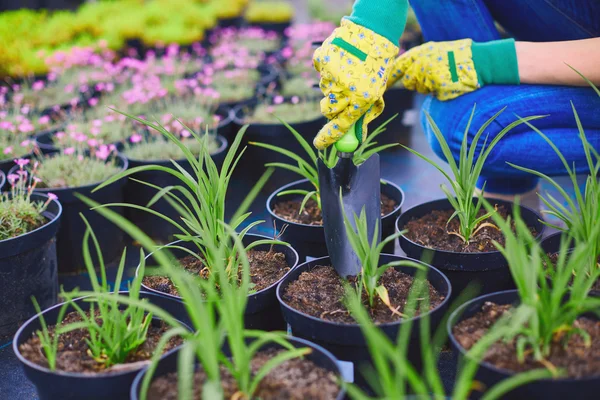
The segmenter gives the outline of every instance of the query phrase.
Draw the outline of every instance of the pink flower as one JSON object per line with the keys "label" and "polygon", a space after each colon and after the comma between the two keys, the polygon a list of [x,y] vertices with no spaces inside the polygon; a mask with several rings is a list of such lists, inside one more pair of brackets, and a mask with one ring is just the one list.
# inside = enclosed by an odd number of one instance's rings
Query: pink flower
{"label": "pink flower", "polygon": [[69,147],[64,149],[64,154],[69,155],[71,155],[75,153],[75,148],[73,147]]}
{"label": "pink flower", "polygon": [[91,98],[88,100],[88,104],[92,107],[96,106],[98,104],[99,100],[96,98]]}
{"label": "pink flower", "polygon": [[27,139],[27,140],[22,141],[20,144],[21,147],[25,147],[30,146],[28,145],[32,142],[31,141]]}
{"label": "pink flower", "polygon": [[18,159],[13,161],[20,167],[21,168],[22,168],[28,164],[29,164],[30,160],[28,159]]}
{"label": "pink flower", "polygon": [[58,198],[58,196],[53,193],[49,192],[47,194],[48,198],[50,198],[52,200],[56,201]]}
{"label": "pink flower", "polygon": [[35,91],[39,91],[43,89],[44,87],[44,82],[42,81],[37,81],[33,83],[32,88]]}
{"label": "pink flower", "polygon": [[66,133],[61,131],[59,133],[58,131],[55,135],[56,138],[61,139],[65,137],[66,135]]}
{"label": "pink flower", "polygon": [[98,146],[99,143],[98,140],[94,139],[89,139],[87,142],[87,143],[90,147],[94,147]]}
{"label": "pink flower", "polygon": [[292,104],[298,104],[299,102],[299,97],[297,96],[293,96],[291,99]]}
{"label": "pink flower", "polygon": [[277,104],[281,104],[285,101],[284,100],[283,96],[277,95],[279,96],[275,96],[274,100],[274,104],[279,105]]}
{"label": "pink flower", "polygon": [[182,137],[187,138],[191,136],[190,132],[189,131],[184,129],[185,130],[182,130],[180,134],[181,136]]}
{"label": "pink flower", "polygon": [[95,127],[101,127],[103,123],[101,119],[95,119],[92,121],[92,125]]}
{"label": "pink flower", "polygon": [[3,151],[3,154],[7,155],[12,153],[13,151],[13,147],[11,146],[6,147]]}
{"label": "pink flower", "polygon": [[42,125],[46,125],[50,123],[50,117],[46,115],[39,118],[38,123]]}
{"label": "pink flower", "polygon": [[135,134],[130,137],[130,141],[133,143],[138,143],[142,141],[142,136],[138,134]]}
{"label": "pink flower", "polygon": [[7,177],[8,180],[11,185],[15,185],[13,184],[19,179],[19,175],[15,174],[9,174]]}
{"label": "pink flower", "polygon": [[34,176],[33,178],[32,178],[35,183],[40,183],[42,180],[39,178]]}

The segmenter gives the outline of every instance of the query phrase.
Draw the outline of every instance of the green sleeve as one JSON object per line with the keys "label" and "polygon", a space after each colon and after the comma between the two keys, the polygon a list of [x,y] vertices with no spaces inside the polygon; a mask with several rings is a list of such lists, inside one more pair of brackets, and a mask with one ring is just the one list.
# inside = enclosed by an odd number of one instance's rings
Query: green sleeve
{"label": "green sleeve", "polygon": [[501,40],[479,43],[473,42],[472,47],[472,53],[473,61],[478,77],[479,82],[482,86],[488,84],[511,85],[516,85],[520,84],[520,79],[514,38]]}
{"label": "green sleeve", "polygon": [[357,0],[354,4],[351,16],[346,18],[356,24],[369,29],[380,35],[385,37],[397,46],[406,24],[408,9],[408,0]]}

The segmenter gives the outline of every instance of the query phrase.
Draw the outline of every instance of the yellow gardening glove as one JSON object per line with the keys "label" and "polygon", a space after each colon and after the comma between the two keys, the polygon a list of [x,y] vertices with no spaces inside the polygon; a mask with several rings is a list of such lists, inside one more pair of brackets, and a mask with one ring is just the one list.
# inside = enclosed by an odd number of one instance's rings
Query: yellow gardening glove
{"label": "yellow gardening glove", "polygon": [[483,43],[477,43],[468,39],[448,42],[429,42],[416,47],[401,55],[396,60],[388,84],[390,86],[400,79],[405,88],[427,94],[431,93],[438,99],[443,101],[452,99],[473,91],[488,84],[519,84],[518,66],[514,41],[510,39],[500,40]]}
{"label": "yellow gardening glove", "polygon": [[314,146],[321,151],[337,141],[356,123],[357,134],[364,142],[367,132],[367,124],[380,115],[384,108],[383,95],[385,91],[393,59],[398,53],[398,48],[387,39],[366,28],[344,19],[341,24],[313,55],[314,68],[321,74],[320,87],[325,97],[321,102],[321,111],[330,121],[320,131],[314,140]]}

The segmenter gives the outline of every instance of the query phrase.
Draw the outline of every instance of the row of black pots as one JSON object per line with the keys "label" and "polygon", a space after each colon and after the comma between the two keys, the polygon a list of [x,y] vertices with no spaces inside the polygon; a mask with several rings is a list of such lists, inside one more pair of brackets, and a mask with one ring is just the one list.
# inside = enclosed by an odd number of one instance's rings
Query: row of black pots
{"label": "row of black pots", "polygon": [[[505,395],[503,399],[518,400],[542,399],[547,400],[561,400],[566,398],[587,399],[596,399],[598,390],[600,386],[600,376],[575,379],[571,378],[545,379],[526,384],[515,389]],[[466,357],[467,351],[460,344],[453,334],[453,328],[462,321],[472,317],[481,311],[484,304],[490,302],[500,305],[519,305],[520,298],[517,290],[509,290],[484,295],[464,303],[451,314],[447,322],[447,330],[455,358]],[[514,376],[513,372],[500,368],[485,361],[481,361],[474,380],[482,383],[483,387],[490,388],[502,381]],[[471,398],[476,399],[480,393],[472,392]],[[598,319],[596,315],[586,315],[586,317]]]}

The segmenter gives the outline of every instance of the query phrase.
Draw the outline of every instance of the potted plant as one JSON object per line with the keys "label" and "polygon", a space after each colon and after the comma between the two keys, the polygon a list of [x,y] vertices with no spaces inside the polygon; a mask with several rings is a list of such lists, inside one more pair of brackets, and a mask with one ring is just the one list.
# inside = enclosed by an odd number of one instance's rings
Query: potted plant
{"label": "potted plant", "polygon": [[22,322],[35,313],[29,298],[34,295],[43,307],[49,307],[57,301],[58,290],[56,244],[56,236],[62,212],[62,207],[52,192],[47,195],[32,192],[38,178],[24,173],[24,167],[30,160],[17,159],[18,170],[8,176],[8,190],[4,193],[0,193],[0,268],[3,277],[0,284],[0,336],[12,335]]}
{"label": "potted plant", "polygon": [[62,152],[44,155],[38,154],[29,165],[39,181],[33,190],[37,193],[46,194],[50,192],[54,193],[60,198],[63,209],[62,219],[57,238],[57,245],[59,273],[64,274],[73,274],[84,270],[84,260],[80,251],[74,246],[84,234],[85,226],[79,214],[83,214],[98,233],[98,238],[105,258],[112,261],[121,253],[124,243],[124,234],[93,212],[74,195],[77,193],[86,194],[101,202],[120,202],[123,197],[124,180],[119,181],[102,191],[92,194],[92,190],[98,183],[106,180],[127,168],[127,160],[121,156],[117,154],[115,146],[100,145],[95,148],[89,146],[87,151],[71,147],[65,148]]}
{"label": "potted plant", "polygon": [[[169,301],[156,295],[141,292],[141,277],[133,279],[127,292],[112,292],[98,241],[86,220],[87,227],[83,240],[83,251],[93,295],[84,296],[77,290],[60,293],[65,302],[41,311],[36,298],[31,297],[38,314],[25,323],[16,334],[13,343],[13,349],[24,369],[27,377],[35,386],[40,398],[81,399],[127,399],[132,382],[139,371],[148,364],[148,360],[182,344],[182,337],[170,336],[169,329],[173,324],[182,325],[172,315],[159,312],[160,318],[144,309],[141,305],[158,303],[162,305]],[[119,288],[124,279],[126,250],[121,258],[115,280],[114,288]],[[95,267],[90,249],[90,239],[96,252],[98,271]],[[134,304],[124,304],[118,300],[122,295]],[[170,318],[174,320],[170,325],[163,318]],[[173,302],[176,307],[183,309],[182,305]],[[139,251],[143,265],[143,251]]]}
{"label": "potted plant", "polygon": [[[186,155],[175,142],[171,141],[158,132],[151,128],[144,134],[135,134],[130,137],[128,143],[123,147],[121,154],[128,160],[129,168],[152,166],[168,167],[172,165],[172,160],[190,174],[194,173],[192,165],[188,160]],[[159,170],[144,170],[130,175],[124,193],[124,203],[145,207],[152,202],[151,210],[173,220],[178,220],[179,216],[177,209],[171,206],[166,200],[162,199],[156,201],[152,200],[161,189],[179,184],[179,180],[174,176]],[[166,129],[178,138],[190,151],[194,157],[198,157],[202,152],[202,147],[206,146],[217,167],[221,166],[225,158],[228,142],[224,137],[217,135],[215,123],[203,134],[202,127],[206,122],[201,120],[197,122],[193,120],[175,119],[172,114],[165,114],[161,119]],[[125,212],[126,217],[157,242],[166,243],[173,241],[173,235],[179,232],[176,226],[141,209],[133,208],[127,208]],[[190,134],[191,130],[198,135],[205,135],[205,140],[198,140]],[[179,196],[180,199],[185,200],[184,196]]]}
{"label": "potted plant", "polygon": [[[175,228],[174,236],[178,241],[165,246],[173,249],[187,273],[200,278],[205,278],[211,274],[211,265],[215,262],[206,248],[213,242],[219,243],[228,239],[228,233],[225,226],[225,198],[232,174],[242,155],[238,150],[246,128],[242,128],[231,145],[219,171],[206,146],[208,135],[202,137],[190,130],[193,138],[201,143],[199,155],[194,155],[182,140],[171,133],[157,121],[153,123],[128,115],[148,127],[159,132],[180,148],[193,172],[187,173],[175,160],[172,167],[153,165],[138,166],[113,177],[95,189],[99,190],[115,181],[145,171],[161,171],[173,177],[174,184],[163,188],[143,182],[139,182],[157,191],[147,206],[123,203],[106,203],[104,207],[124,207],[137,209],[164,220]],[[246,311],[246,326],[251,328],[274,329],[283,329],[284,325],[275,297],[275,286],[289,270],[297,264],[298,258],[294,250],[286,243],[248,234],[249,230],[264,221],[247,222],[250,214],[245,212],[271,174],[269,170],[256,184],[231,219],[233,228],[241,229],[240,235],[246,247],[244,251],[249,253],[253,288]],[[180,288],[173,284],[172,278],[163,271],[144,278],[143,285],[149,290],[181,299]],[[156,200],[163,198],[177,213],[177,217],[172,219],[150,208]],[[229,244],[228,260],[234,264],[239,256],[237,249]]]}
{"label": "potted plant", "polygon": [[[450,282],[440,271],[428,265],[403,257],[386,254],[381,254],[385,245],[394,241],[400,234],[396,234],[386,238],[380,243],[370,239],[365,210],[359,216],[354,215],[353,222],[344,214],[344,224],[348,240],[361,264],[361,272],[356,276],[340,277],[332,265],[329,257],[320,258],[300,265],[284,278],[278,286],[277,295],[284,317],[294,336],[304,338],[322,346],[343,361],[352,363],[354,372],[354,382],[364,386],[366,377],[362,373],[371,363],[368,347],[360,327],[348,309],[344,298],[346,292],[352,292],[367,308],[369,316],[388,337],[395,338],[401,325],[408,320],[405,309],[411,286],[417,284],[425,286],[428,293],[429,307],[414,318],[418,319],[428,314],[434,331],[440,323],[452,291]],[[408,357],[420,366],[420,355],[417,346],[411,346]],[[429,336],[431,332],[414,332],[413,340],[418,341],[421,336]],[[417,270],[423,270],[421,282],[414,278]],[[378,232],[380,227],[376,223],[373,231]]]}
{"label": "potted plant", "polygon": [[[249,125],[246,137],[246,143],[261,142],[298,154],[303,154],[303,149],[297,141],[291,140],[286,125],[281,121],[286,121],[291,127],[302,134],[305,140],[312,140],[313,135],[327,122],[319,110],[318,101],[303,101],[298,96],[286,101],[282,96],[278,95],[270,99],[257,100],[246,106],[239,106],[232,110],[233,122],[235,126]],[[241,179],[253,181],[262,173],[262,169],[257,167],[269,162],[281,161],[282,157],[276,153],[259,147],[250,147],[243,162]],[[290,181],[293,175],[284,170],[280,170],[275,172],[273,177],[265,188],[269,192]]]}
{"label": "potted plant", "polygon": [[[489,219],[494,213],[507,217],[513,208],[513,203],[500,200],[492,200],[497,209],[492,213],[486,213],[482,207],[483,189],[476,196],[476,183],[487,158],[495,146],[512,128],[528,121],[542,118],[535,116],[516,121],[507,126],[491,140],[479,145],[479,140],[487,128],[504,110],[501,110],[484,124],[474,136],[469,146],[468,141],[469,123],[466,128],[461,147],[459,161],[455,161],[454,157],[443,135],[429,115],[427,117],[451,170],[449,175],[432,160],[409,148],[402,146],[432,165],[442,173],[452,187],[452,192],[445,185],[441,186],[448,199],[431,201],[414,207],[402,214],[396,222],[398,231],[406,231],[399,239],[401,248],[409,257],[420,259],[427,253],[431,259],[431,264],[442,270],[451,281],[455,295],[465,289],[468,284],[478,284],[483,294],[515,287],[504,257],[492,244],[493,239],[503,244],[503,232]],[[542,236],[544,225],[540,222],[541,217],[533,210],[520,206],[522,216],[538,238]],[[474,154],[480,149],[477,159]],[[471,115],[471,120],[475,111],[475,107]]]}
{"label": "potted plant", "polygon": [[[494,214],[494,221],[505,233],[505,244],[494,243],[507,259],[509,267],[517,286],[517,290],[487,294],[463,304],[450,318],[447,325],[453,348],[459,353],[464,355],[490,327],[499,321],[505,322],[503,333],[486,354],[479,366],[476,379],[488,387],[519,372],[540,368],[548,369],[553,377],[519,387],[506,395],[509,399],[529,399],[535,397],[547,399],[561,399],[568,395],[580,398],[593,398],[600,379],[600,368],[594,360],[598,347],[593,345],[599,340],[597,315],[593,314],[600,308],[600,299],[589,296],[590,290],[600,275],[600,271],[589,269],[590,248],[595,247],[595,243],[578,243],[567,257],[568,241],[562,240],[558,261],[551,263],[521,216],[518,206],[514,210],[514,222]],[[597,242],[600,232],[600,226],[596,226],[593,238]],[[486,204],[486,209],[493,210],[491,204]]]}
{"label": "potted plant", "polygon": [[[245,329],[243,323],[251,298],[250,265],[245,247],[240,238],[230,226],[223,225],[226,233],[221,241],[207,241],[204,249],[207,259],[212,260],[210,273],[202,280],[185,272],[173,258],[166,246],[153,253],[159,266],[167,272],[179,289],[190,320],[193,324],[194,333],[188,332],[173,324],[170,336],[181,335],[184,339],[184,345],[179,352],[172,352],[162,361],[156,353],[149,368],[138,375],[132,387],[131,399],[183,397],[188,398],[229,398],[233,396],[248,398],[271,396],[278,398],[289,398],[297,393],[300,398],[343,399],[344,392],[339,385],[340,370],[333,357],[320,347],[299,339],[287,339],[281,332],[267,332]],[[96,210],[118,225],[148,250],[155,251],[156,245],[144,232],[108,208],[102,207]],[[232,245],[236,250],[236,260],[231,259]],[[128,298],[120,298],[126,304],[134,304]],[[94,201],[85,200],[91,206],[98,206]],[[312,371],[308,375],[299,371]]]}
{"label": "potted plant", "polygon": [[[319,258],[327,255],[324,230],[322,224],[319,190],[318,167],[317,163],[319,156],[316,151],[297,130],[283,122],[297,140],[292,150],[287,150],[291,145],[287,144],[285,149],[269,143],[250,143],[274,154],[270,157],[264,156],[263,160],[273,160],[266,167],[276,167],[287,171],[291,179],[295,175],[305,179],[287,184],[273,191],[267,201],[266,207],[274,223],[281,228],[286,227],[281,234],[282,240],[293,242],[302,262],[311,258]],[[401,208],[404,201],[404,194],[400,188],[391,182],[382,180],[381,188],[382,204],[382,233],[384,237],[392,235],[395,229],[395,220],[401,212]],[[384,123],[364,141],[354,154],[354,161],[357,165],[375,153],[395,144],[377,146],[376,138],[387,128]],[[334,148],[322,155],[330,164],[337,159],[337,153]],[[390,242],[383,251],[387,253],[394,253],[394,243]],[[288,159],[294,160],[295,164],[285,164]],[[303,152],[307,153],[305,157],[300,156]]]}
{"label": "potted plant", "polygon": [[80,85],[76,82],[64,82],[59,79],[53,82],[46,82],[39,80],[30,85],[23,85],[13,94],[12,101],[17,104],[22,105],[29,106],[43,114],[49,115],[87,106],[87,100],[91,97],[92,89],[86,85]]}

